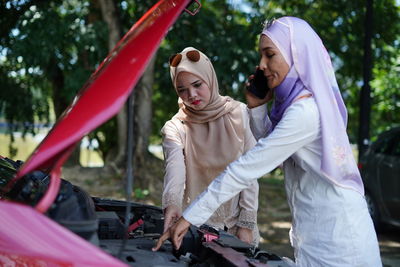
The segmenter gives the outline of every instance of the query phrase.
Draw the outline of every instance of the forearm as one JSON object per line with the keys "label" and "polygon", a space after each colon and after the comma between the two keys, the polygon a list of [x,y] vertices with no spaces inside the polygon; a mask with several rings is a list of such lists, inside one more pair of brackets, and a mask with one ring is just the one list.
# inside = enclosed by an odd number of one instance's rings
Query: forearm
{"label": "forearm", "polygon": [[236,224],[237,226],[246,228],[250,229],[254,229],[257,222],[258,200],[259,190],[258,181],[254,181],[250,186],[243,190],[240,194],[239,205],[240,211],[238,220]]}
{"label": "forearm", "polygon": [[311,108],[308,109],[300,105],[296,109],[296,105],[288,111],[286,115],[270,134],[265,138],[261,138],[253,149],[242,155],[239,159],[228,165],[227,169],[210,184],[206,191],[201,194],[190,206],[183,214],[186,220],[196,225],[202,225],[220,205],[252,184],[258,178],[271,171],[282,163],[299,149],[317,138],[319,131],[319,115]]}
{"label": "forearm", "polygon": [[174,205],[181,208],[185,185],[186,169],[184,158],[183,150],[183,146],[177,141],[181,141],[177,138],[173,139],[170,134],[164,135],[163,144],[164,160],[165,168],[164,185],[162,199],[162,208],[164,209],[169,206]]}

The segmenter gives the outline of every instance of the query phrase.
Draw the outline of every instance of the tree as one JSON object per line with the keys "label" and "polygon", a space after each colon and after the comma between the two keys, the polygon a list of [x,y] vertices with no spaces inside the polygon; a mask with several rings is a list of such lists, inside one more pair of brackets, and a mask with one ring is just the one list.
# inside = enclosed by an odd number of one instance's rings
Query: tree
{"label": "tree", "polygon": [[[1,5],[2,17],[6,22],[7,27],[2,33],[2,52],[5,60],[1,65],[6,77],[14,81],[13,86],[6,86],[6,97],[18,96],[18,102],[30,105],[32,109],[25,109],[24,118],[19,118],[20,123],[29,120],[30,124],[21,124],[21,128],[26,129],[28,125],[32,125],[36,122],[42,121],[49,122],[50,114],[49,101],[53,104],[55,115],[57,119],[72,100],[78,90],[93,70],[98,60],[98,52],[105,54],[100,42],[97,38],[101,39],[102,29],[96,21],[89,24],[86,17],[89,13],[88,4],[79,2],[64,2],[60,4],[56,1],[26,1],[22,3],[13,1],[3,1]],[[20,106],[16,105],[9,109],[2,109],[6,117],[10,123],[14,116],[19,113]],[[40,103],[39,107],[31,101],[37,99]],[[1,104],[6,105],[10,102],[6,100]],[[17,85],[21,89],[17,92]],[[33,125],[29,128],[34,131]],[[15,94],[23,91],[23,94]]]}
{"label": "tree", "polygon": [[[136,186],[142,189],[150,189],[153,193],[153,197],[159,198],[159,194],[161,193],[162,163],[159,159],[154,157],[148,150],[149,140],[149,134],[151,131],[152,105],[152,91],[154,80],[154,67],[155,57],[153,57],[136,87],[133,94],[134,110],[134,149],[134,161],[133,163],[135,176]],[[121,37],[122,26],[120,21],[124,22],[124,18],[120,14],[129,11],[137,14],[143,7],[136,9],[137,5],[133,3],[123,1],[118,5],[114,2],[99,0],[100,5],[103,17],[108,26],[109,40],[109,50],[112,50]],[[117,148],[108,155],[104,162],[108,165],[117,166],[116,170],[121,170],[126,162],[127,130],[127,122],[126,107],[124,107],[117,116],[117,127],[113,130],[118,132]],[[126,27],[132,25],[125,25]]]}
{"label": "tree", "polygon": [[[120,16],[121,13],[129,13],[139,17],[152,5],[149,0],[146,7],[143,2],[139,5],[134,1],[124,1],[116,2],[100,1],[65,1],[60,4],[56,1],[47,1],[38,6],[36,1],[27,2],[23,4],[11,2],[4,3],[3,12],[8,16],[14,18],[17,9],[20,17],[4,32],[4,36],[12,36],[6,45],[6,59],[2,67],[10,66],[13,70],[17,66],[16,62],[20,61],[24,64],[23,68],[37,68],[35,73],[39,78],[36,85],[40,94],[46,87],[53,103],[57,119],[72,100],[72,98],[94,70],[99,62],[107,55],[107,50],[111,50],[121,38],[121,32],[129,29],[134,21],[128,15]],[[136,176],[145,176],[145,181],[140,184],[146,187],[162,183],[153,183],[151,177],[156,176],[161,179],[160,174],[150,176],[143,173],[148,169],[161,171],[162,167],[162,162],[153,158],[147,150],[148,142],[148,131],[151,131],[151,124],[146,122],[151,122],[151,106],[154,60],[152,60],[135,91],[136,104],[135,109],[136,139],[135,154]],[[72,170],[64,169],[68,176],[81,176],[83,172],[87,175],[119,176],[124,173],[126,142],[126,110],[122,109],[118,116],[92,133],[92,138],[98,139],[105,163],[105,171],[101,172],[95,170],[91,173],[81,168]],[[12,116],[17,117],[16,105],[13,109],[2,109]],[[3,84],[17,84],[15,79],[6,79]],[[17,118],[23,120],[29,117],[28,112]],[[25,73],[21,76],[26,79],[31,77],[31,73]],[[31,54],[32,48],[41,53]],[[8,107],[11,101],[5,100],[4,104]],[[27,107],[32,108],[33,103],[28,103]],[[104,23],[101,18],[103,18],[108,27],[104,27]],[[49,109],[44,113],[49,115]],[[22,94],[17,97],[21,99]],[[32,116],[31,121],[35,121]]]}
{"label": "tree", "polygon": [[[320,36],[331,55],[340,88],[349,113],[348,133],[351,141],[356,143],[358,132],[359,96],[362,78],[363,62],[363,55],[365,4],[365,0],[346,1],[342,0],[338,1],[293,0],[294,1],[276,0],[272,1],[247,1],[254,12],[254,16],[261,16],[269,19],[286,15],[301,17],[310,23]],[[374,1],[374,20],[372,41],[373,49],[373,56],[372,60],[376,66],[383,66],[391,68],[390,59],[395,57],[395,51],[389,47],[398,47],[400,20],[399,5],[393,0]],[[380,127],[371,127],[371,135],[375,136],[380,133]],[[372,114],[372,118],[381,116]],[[372,94],[374,94],[375,88],[372,88]],[[372,120],[372,125],[378,124]]]}
{"label": "tree", "polygon": [[[292,15],[304,18],[315,28],[331,53],[339,84],[349,112],[349,135],[352,141],[356,141],[357,131],[358,102],[362,72],[364,2],[360,0],[352,1],[279,0],[269,1],[247,1],[237,4],[227,1],[202,1],[203,7],[194,18],[184,12],[171,29],[134,91],[135,127],[135,173],[136,187],[150,189],[155,198],[161,193],[162,163],[150,155],[147,149],[149,141],[160,142],[160,128],[178,110],[177,97],[170,80],[168,60],[171,55],[181,51],[185,46],[193,46],[206,53],[212,60],[218,77],[221,93],[243,101],[244,83],[258,61],[257,41],[264,19],[286,15]],[[35,132],[34,123],[50,121],[53,105],[55,116],[59,116],[98,65],[121,37],[156,1],[152,0],[125,0],[116,1],[94,0],[78,1],[74,0],[54,1],[27,0],[23,1],[3,1],[0,5],[0,22],[2,26],[0,34],[0,115],[13,125],[9,132],[22,129],[26,132]],[[399,95],[397,90],[399,73],[399,5],[393,0],[383,0],[374,2],[375,20],[373,32],[373,60],[375,64],[373,71],[374,79],[371,83],[373,98],[371,119],[372,136],[389,127],[399,120]],[[105,169],[76,168],[72,176],[119,177],[124,173],[124,158],[126,121],[123,110],[119,115],[97,129],[88,136],[99,141],[99,150],[105,162]]]}
{"label": "tree", "polygon": [[261,17],[254,17],[251,21],[248,15],[236,9],[228,3],[223,1],[208,1],[202,3],[203,5],[200,12],[193,17],[185,13],[182,14],[180,18],[171,29],[159,50],[156,64],[154,93],[153,102],[154,106],[153,129],[153,136],[160,136],[159,132],[164,123],[178,111],[177,96],[171,82],[170,78],[168,60],[171,55],[179,52],[187,46],[192,46],[204,52],[212,61],[218,78],[220,93],[224,95],[229,95],[240,100],[244,100],[244,84],[250,74],[254,71],[259,59],[257,48],[257,35],[262,29]]}

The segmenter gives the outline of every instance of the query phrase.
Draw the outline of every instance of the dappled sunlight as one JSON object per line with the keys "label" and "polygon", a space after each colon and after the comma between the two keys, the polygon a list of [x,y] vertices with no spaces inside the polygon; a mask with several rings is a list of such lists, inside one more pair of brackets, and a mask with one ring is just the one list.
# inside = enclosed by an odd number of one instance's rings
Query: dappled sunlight
{"label": "dappled sunlight", "polygon": [[263,250],[293,259],[293,250],[290,244],[289,237],[289,232],[291,225],[291,214],[286,200],[286,196],[284,188],[284,183],[282,175],[279,169],[273,175],[269,175],[259,181],[260,187],[258,219],[258,225],[261,237],[259,247]]}
{"label": "dappled sunlight", "polygon": [[396,227],[391,227],[387,226],[388,228],[389,229],[385,229],[382,233],[378,234],[378,239],[381,252],[382,253],[386,253],[390,254],[397,255],[396,257],[400,259],[400,230],[395,228]]}
{"label": "dappled sunlight", "polygon": [[[277,239],[272,241],[266,238],[261,237],[260,240],[260,247],[264,247],[264,245],[267,249],[271,249],[271,247],[275,247],[276,244],[278,247],[280,244],[283,249],[283,245],[287,245],[288,246],[287,249],[288,251],[291,250],[290,243],[288,238]],[[273,245],[275,245],[274,246],[270,246]]]}
{"label": "dappled sunlight", "polygon": [[393,227],[389,227],[382,232],[383,233],[378,234],[379,245],[382,258],[383,264],[384,267],[390,267],[399,266],[400,260],[400,230]]}
{"label": "dappled sunlight", "polygon": [[277,222],[273,222],[271,223],[272,227],[276,228],[285,229],[289,230],[291,227],[291,223],[283,221],[275,221]]}

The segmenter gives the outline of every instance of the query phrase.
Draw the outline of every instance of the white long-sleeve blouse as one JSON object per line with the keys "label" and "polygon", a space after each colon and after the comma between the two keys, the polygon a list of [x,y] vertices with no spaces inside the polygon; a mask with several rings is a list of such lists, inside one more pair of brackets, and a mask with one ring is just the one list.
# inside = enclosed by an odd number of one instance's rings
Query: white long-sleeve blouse
{"label": "white long-sleeve blouse", "polygon": [[285,184],[288,201],[292,215],[292,227],[290,233],[290,240],[295,252],[296,266],[352,266],[381,266],[378,243],[371,219],[369,215],[364,196],[354,190],[338,186],[327,180],[320,171],[322,151],[320,123],[318,107],[313,97],[300,99],[291,104],[285,112],[280,122],[276,125],[274,130],[267,136],[271,124],[268,118],[266,106],[261,106],[251,110],[251,123],[254,136],[259,140],[255,147],[227,167],[193,203],[184,211],[183,215],[186,220],[195,225],[199,225],[206,220],[216,207],[250,184],[256,179],[264,174],[269,172],[282,163],[285,176]]}

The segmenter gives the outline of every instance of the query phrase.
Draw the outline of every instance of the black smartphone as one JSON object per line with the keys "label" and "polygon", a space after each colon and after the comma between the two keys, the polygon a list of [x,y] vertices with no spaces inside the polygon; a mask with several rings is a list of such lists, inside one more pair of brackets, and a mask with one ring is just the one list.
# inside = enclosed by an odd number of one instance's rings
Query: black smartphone
{"label": "black smartphone", "polygon": [[254,78],[250,81],[250,85],[247,88],[252,94],[261,99],[265,98],[266,94],[268,93],[269,89],[267,82],[267,78],[264,75],[263,71],[259,69],[256,69],[258,70],[254,73]]}

